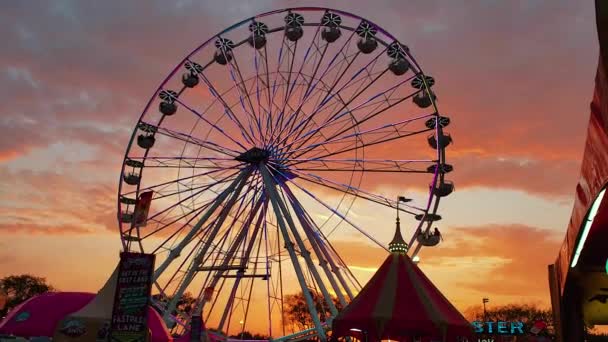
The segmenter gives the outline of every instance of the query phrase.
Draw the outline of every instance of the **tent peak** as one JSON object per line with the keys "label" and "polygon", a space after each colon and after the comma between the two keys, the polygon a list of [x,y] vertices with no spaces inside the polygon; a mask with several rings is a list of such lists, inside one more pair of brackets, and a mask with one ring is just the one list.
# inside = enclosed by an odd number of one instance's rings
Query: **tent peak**
{"label": "tent peak", "polygon": [[408,250],[409,246],[408,245],[404,240],[401,234],[400,229],[400,221],[398,216],[396,219],[396,229],[395,234],[392,240],[389,244],[389,250],[391,253],[402,254],[406,254]]}

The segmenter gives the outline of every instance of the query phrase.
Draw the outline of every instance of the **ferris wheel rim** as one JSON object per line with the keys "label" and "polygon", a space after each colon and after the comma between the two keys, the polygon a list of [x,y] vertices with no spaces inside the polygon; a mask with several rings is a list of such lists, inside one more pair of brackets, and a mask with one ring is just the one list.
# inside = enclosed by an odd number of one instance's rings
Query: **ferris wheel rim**
{"label": "ferris wheel rim", "polygon": [[[281,13],[293,11],[329,11],[347,16],[356,19],[364,20],[376,26],[385,35],[395,41],[397,41],[391,34],[372,22],[359,16],[343,11],[319,7],[296,7],[279,10],[271,11],[248,18],[233,25],[213,36],[195,49],[180,62],[176,66],[160,85],[148,102],[139,118],[137,125],[143,123],[147,122],[143,120],[148,112],[157,95],[176,74],[184,64],[194,55],[218,38],[226,33],[251,21],[271,15]],[[124,157],[120,175],[118,194],[118,215],[121,211],[121,206],[120,197],[122,196],[123,182],[122,180],[125,174],[126,166],[126,162],[129,158],[129,154],[137,133],[137,126],[132,134]],[[430,191],[427,207],[425,210],[417,230],[420,231],[427,224],[424,220],[425,215],[430,214],[435,215],[438,209],[440,198]],[[443,181],[443,174],[440,170],[440,166],[445,160],[445,153],[438,148],[437,153],[436,166],[431,186],[433,190],[439,181]],[[123,248],[127,248],[128,243],[124,242],[122,224],[119,218],[119,225],[121,225],[121,239],[123,244]],[[424,75],[422,70],[414,58],[410,54],[410,59],[414,62],[420,74]],[[438,137],[441,132],[441,128],[438,123],[434,129]],[[438,111],[433,99],[434,114],[429,114],[439,116]],[[140,184],[138,184],[134,192],[136,195],[140,193]],[[138,243],[141,251],[145,251],[139,239]],[[145,151],[143,159],[145,159],[149,151]],[[432,221],[428,223],[427,230],[431,227]],[[424,80],[425,88],[430,89],[426,85],[426,80]],[[320,26],[320,24],[315,24],[315,26]],[[143,167],[141,171],[143,174]]]}
{"label": "ferris wheel rim", "polygon": [[[296,11],[321,11],[338,13],[352,18],[362,20],[369,23],[393,41],[399,41],[390,32],[384,29],[373,21],[355,14],[342,10],[313,6],[304,6],[300,7],[291,7],[269,11],[246,18],[232,25],[212,36],[194,49],[181,60],[165,78],[157,88],[154,94],[159,93],[163,88],[179,71],[181,66],[202,49],[210,44],[219,37],[251,21],[275,14]],[[125,162],[138,130],[134,129],[128,143],[123,159],[118,185],[118,197],[120,197],[123,184],[122,180],[125,172]],[[142,122],[151,105],[155,99],[155,94],[148,101],[138,119],[138,124]],[[414,63],[420,74],[425,75],[423,70],[409,51],[405,51]],[[439,172],[435,172],[435,176],[431,184],[432,188],[436,186]],[[430,195],[427,211],[431,208],[431,204],[433,195]],[[118,198],[117,205],[117,213],[120,214],[120,198]],[[123,245],[123,249],[127,250],[127,245],[121,236],[121,241]],[[434,100],[432,102],[435,109],[435,113],[439,113]],[[438,206],[440,198],[436,196],[435,207]],[[438,160],[442,159],[442,155],[438,153]],[[135,192],[139,194],[139,184]],[[438,208],[433,208],[434,214]],[[140,250],[143,251],[143,247],[140,244]],[[119,218],[119,226],[122,225]],[[418,228],[422,228],[422,223]],[[321,24],[315,24],[316,27]],[[439,124],[436,128],[439,129]]]}

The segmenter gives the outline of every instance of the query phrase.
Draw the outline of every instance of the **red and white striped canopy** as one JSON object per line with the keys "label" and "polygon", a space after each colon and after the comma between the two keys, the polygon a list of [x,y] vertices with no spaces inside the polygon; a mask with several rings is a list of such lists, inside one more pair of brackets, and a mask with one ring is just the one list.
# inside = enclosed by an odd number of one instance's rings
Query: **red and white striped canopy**
{"label": "red and white striped canopy", "polygon": [[441,341],[460,341],[462,336],[471,340],[472,334],[472,329],[470,324],[462,315],[442,294],[405,253],[391,253],[371,279],[349,305],[340,312],[333,322],[332,337],[352,336],[364,341],[394,340],[403,341],[412,341],[416,338],[420,338],[424,341],[434,340]]}

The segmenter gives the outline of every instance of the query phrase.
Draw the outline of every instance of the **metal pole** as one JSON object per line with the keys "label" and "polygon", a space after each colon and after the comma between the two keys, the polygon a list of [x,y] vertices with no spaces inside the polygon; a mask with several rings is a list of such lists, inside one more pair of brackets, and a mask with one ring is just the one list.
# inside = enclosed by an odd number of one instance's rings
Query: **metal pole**
{"label": "metal pole", "polygon": [[[304,210],[291,191],[286,185],[282,186],[291,202],[296,214],[296,216],[302,227],[316,255],[320,265],[324,271],[341,304],[345,307],[347,304],[341,290],[328,267],[328,263],[318,244],[311,225],[306,218]],[[328,305],[329,305],[331,309],[332,305],[336,311],[332,310],[332,318],[337,315],[337,309],[330,297]]]}
{"label": "metal pole", "polygon": [[293,265],[298,280],[304,295],[312,319],[318,334],[319,340],[326,342],[325,333],[321,324],[318,313],[315,307],[315,304],[307,287],[303,272],[300,265],[294,248],[294,244],[291,240],[282,214],[278,199],[279,197],[276,188],[276,184],[273,180],[265,165],[260,164],[259,169],[263,178],[266,190],[276,216],[278,225],[284,238],[285,245]]}
{"label": "metal pole", "polygon": [[484,321],[488,321],[487,320],[486,303],[489,302],[489,299],[484,297],[482,300],[483,306],[484,317]]}
{"label": "metal pole", "polygon": [[290,213],[282,199],[277,197],[277,201],[283,213],[283,216],[287,222],[288,227],[290,228],[293,236],[307,265],[323,296],[330,309],[332,316],[333,317],[337,316],[337,310],[325,285],[310,256],[312,254],[307,249],[298,232],[293,219]]}

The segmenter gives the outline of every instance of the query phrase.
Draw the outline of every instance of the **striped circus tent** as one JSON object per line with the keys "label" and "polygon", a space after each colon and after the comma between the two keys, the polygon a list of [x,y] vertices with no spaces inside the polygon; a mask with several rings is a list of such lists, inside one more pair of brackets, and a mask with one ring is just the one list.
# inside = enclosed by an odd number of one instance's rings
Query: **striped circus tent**
{"label": "striped circus tent", "polygon": [[368,342],[384,340],[403,341],[472,341],[472,329],[470,324],[461,314],[432,283],[406,253],[408,247],[401,236],[398,218],[397,227],[394,239],[389,245],[390,254],[375,274],[348,306],[343,309],[333,321],[332,340],[342,337],[349,336]]}

